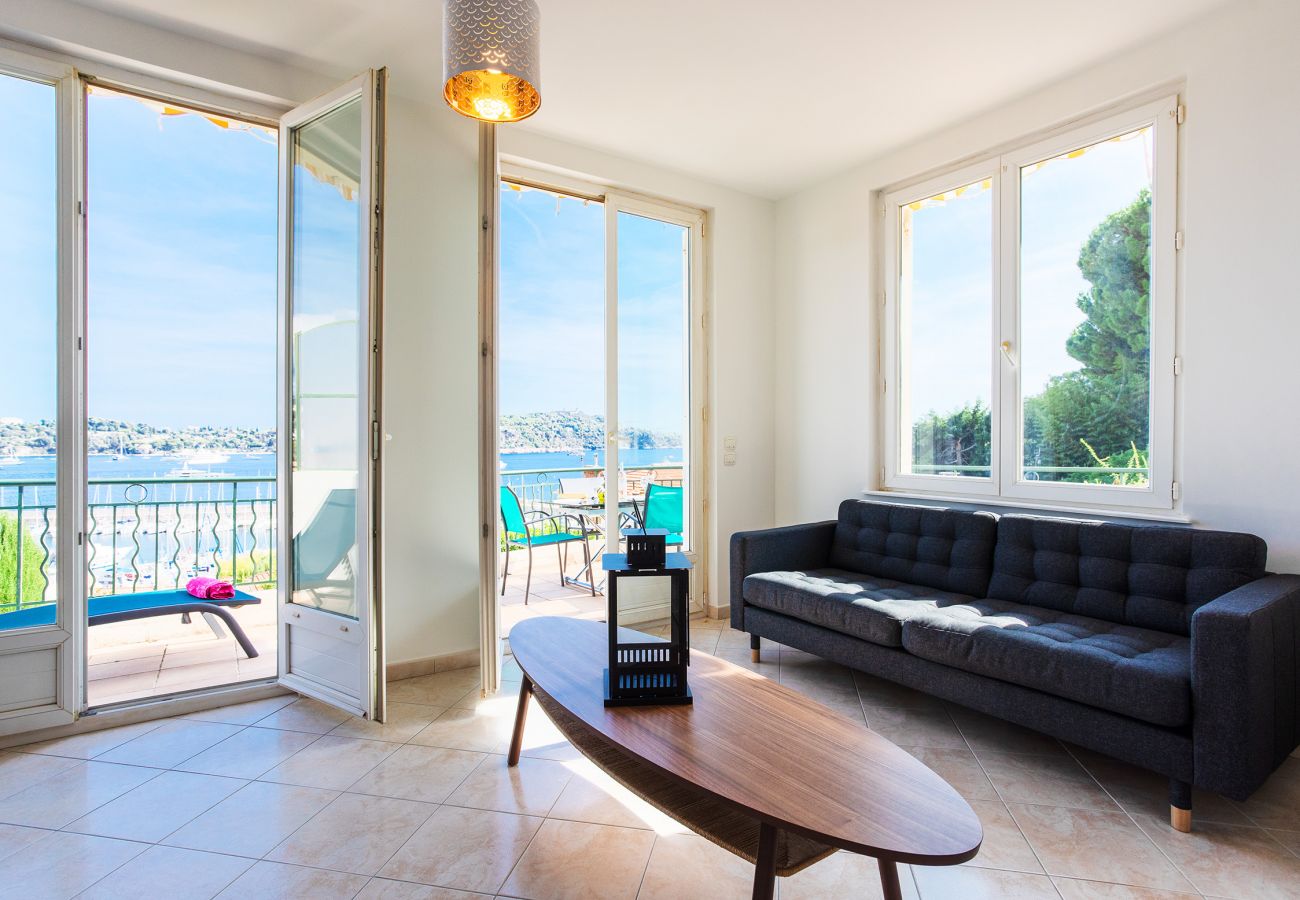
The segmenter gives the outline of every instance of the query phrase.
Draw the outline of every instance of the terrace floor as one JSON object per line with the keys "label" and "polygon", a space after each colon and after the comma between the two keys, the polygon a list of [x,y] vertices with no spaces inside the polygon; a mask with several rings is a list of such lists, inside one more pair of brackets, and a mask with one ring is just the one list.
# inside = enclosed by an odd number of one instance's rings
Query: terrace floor
{"label": "terrace floor", "polygon": [[193,615],[189,624],[182,623],[181,616],[162,616],[97,626],[88,629],[88,703],[92,707],[170,693],[218,686],[276,675],[278,638],[276,596],[274,591],[251,591],[264,599],[261,604],[231,610],[260,654],[248,660],[229,634],[218,640],[201,616]]}
{"label": "terrace floor", "polygon": [[[749,896],[753,867],[671,821],[601,773],[562,739],[539,708],[528,715],[521,765],[511,771],[505,763],[520,672],[508,661],[501,695],[480,698],[477,669],[457,670],[390,683],[388,724],[374,725],[292,695],[0,751],[0,860],[6,897],[300,897],[374,900],[491,897],[739,900]],[[1140,900],[1297,897],[1300,868],[1300,758],[1290,759],[1247,803],[1198,793],[1194,832],[1181,835],[1168,827],[1165,779],[1128,765],[765,641],[761,664],[749,662],[748,636],[715,621],[692,621],[693,644],[793,688],[891,739],[940,773],[968,799],[986,827],[983,848],[969,864],[946,868],[899,866],[908,900],[978,900],[982,898]],[[881,897],[873,860],[842,851],[787,879],[778,879],[778,900]]]}

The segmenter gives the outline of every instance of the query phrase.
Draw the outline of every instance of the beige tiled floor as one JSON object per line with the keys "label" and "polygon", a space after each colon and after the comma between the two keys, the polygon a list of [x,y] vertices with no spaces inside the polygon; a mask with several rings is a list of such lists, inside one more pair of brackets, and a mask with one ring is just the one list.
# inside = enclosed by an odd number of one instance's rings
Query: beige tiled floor
{"label": "beige tiled floor", "polygon": [[[476,694],[477,671],[462,670],[393,683],[392,721],[382,727],[359,723],[309,700],[281,697],[174,719],[0,752],[0,895],[28,898],[241,898],[284,897],[451,900],[455,898],[741,898],[749,896],[753,868],[680,827],[611,782],[563,741],[538,710],[529,717],[524,760],[516,771],[504,766],[519,670],[508,665],[505,695],[484,700]],[[904,867],[904,892],[908,898],[1037,898],[1147,900],[1193,896],[1260,898],[1300,897],[1300,758],[1291,759],[1248,803],[1198,796],[1196,830],[1188,836],[1166,825],[1163,778],[776,645],[765,646],[762,664],[750,664],[747,637],[715,623],[695,622],[693,644],[793,687],[894,739],[953,783],[982,818],[986,835],[980,854],[967,865],[950,868]],[[880,897],[873,860],[842,852],[778,884],[781,900]]]}

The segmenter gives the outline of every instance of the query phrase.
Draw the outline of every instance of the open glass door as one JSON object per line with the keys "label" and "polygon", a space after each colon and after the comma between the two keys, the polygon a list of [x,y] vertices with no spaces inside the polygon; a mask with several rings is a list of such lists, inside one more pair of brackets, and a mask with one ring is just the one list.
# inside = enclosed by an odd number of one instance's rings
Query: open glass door
{"label": "open glass door", "polygon": [[284,519],[280,531],[280,682],[287,687],[349,711],[383,721],[383,641],[378,557],[380,320],[382,244],[384,70],[371,70],[283,116],[280,128],[281,324],[279,494]]}
{"label": "open glass door", "polygon": [[0,49],[0,115],[7,124],[6,138],[0,148],[0,171],[6,172],[0,263],[6,279],[0,295],[5,324],[0,349],[15,375],[0,385],[0,736],[71,723],[84,708],[82,647],[86,630],[84,553],[78,521],[82,519],[83,448],[81,418],[83,391],[81,260],[80,84],[71,68]]}

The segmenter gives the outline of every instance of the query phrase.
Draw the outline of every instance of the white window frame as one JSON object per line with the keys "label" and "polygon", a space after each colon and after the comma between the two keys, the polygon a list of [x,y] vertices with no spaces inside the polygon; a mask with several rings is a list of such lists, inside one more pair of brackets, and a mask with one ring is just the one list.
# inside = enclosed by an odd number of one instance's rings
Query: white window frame
{"label": "white window frame", "polygon": [[[885,490],[950,497],[992,498],[1030,506],[1081,507],[1120,511],[1169,510],[1176,506],[1175,454],[1178,154],[1178,97],[1171,95],[1038,139],[947,173],[886,193],[884,207],[884,323],[881,369],[884,397],[882,408],[883,460],[882,485]],[[1150,322],[1151,332],[1151,397],[1149,478],[1146,487],[1075,484],[1024,479],[1021,458],[1020,313],[1020,168],[1147,126],[1153,129]],[[907,392],[906,298],[901,295],[900,212],[908,203],[992,177],[993,322],[990,478],[912,474],[910,449],[912,423],[901,421]]]}

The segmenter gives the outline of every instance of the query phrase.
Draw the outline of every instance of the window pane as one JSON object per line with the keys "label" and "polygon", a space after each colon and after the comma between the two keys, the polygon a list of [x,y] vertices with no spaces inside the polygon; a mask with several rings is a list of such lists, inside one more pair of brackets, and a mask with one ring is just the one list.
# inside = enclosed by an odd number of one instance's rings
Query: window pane
{"label": "window pane", "polygon": [[688,519],[690,482],[689,460],[684,448],[689,446],[688,227],[625,212],[618,213],[618,396],[620,497],[640,503],[646,527],[667,529],[671,550],[689,549]]}
{"label": "window pane", "polygon": [[55,623],[55,507],[57,284],[57,161],[55,89],[51,86],[0,74],[0,118],[6,123],[5,138],[0,143],[0,172],[6,173],[0,191],[0,270],[5,274],[2,287],[4,329],[0,330],[0,352],[11,376],[0,380],[0,630]]}
{"label": "window pane", "polygon": [[901,207],[899,225],[901,396],[902,469],[904,473],[988,478],[991,474],[992,320],[992,183],[986,179]]}
{"label": "window pane", "polygon": [[1150,245],[1153,130],[1148,127],[1021,168],[1021,239],[1020,272],[1022,448],[1023,478],[1031,480],[1144,487],[1148,481],[1150,421]]}

